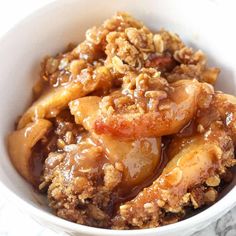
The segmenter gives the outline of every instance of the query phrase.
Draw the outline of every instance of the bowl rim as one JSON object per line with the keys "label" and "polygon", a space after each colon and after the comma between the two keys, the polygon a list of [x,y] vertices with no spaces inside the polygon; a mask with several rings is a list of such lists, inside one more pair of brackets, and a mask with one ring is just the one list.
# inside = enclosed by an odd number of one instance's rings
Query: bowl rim
{"label": "bowl rim", "polygon": [[[236,196],[236,185],[221,199],[205,210],[193,216],[179,222],[155,228],[146,229],[128,230],[118,230],[98,228],[79,224],[65,220],[49,212],[47,212],[32,205],[25,200],[20,197],[6,186],[0,178],[0,187],[3,191],[4,195],[17,206],[21,209],[23,209],[35,216],[57,226],[62,227],[65,229],[72,230],[81,233],[93,235],[116,236],[137,236],[150,235],[150,233],[165,233],[186,228],[186,227],[191,228],[200,224],[200,223],[207,222],[211,223],[210,219],[219,217],[223,214],[230,210],[232,207],[236,205],[236,199],[233,197]],[[35,18],[37,14],[41,14],[57,6],[63,3],[67,2],[67,0],[51,0],[50,2],[43,5],[35,9],[21,19],[7,30],[0,38],[0,44],[8,38],[10,34],[14,32],[16,28],[29,23]],[[20,174],[18,178],[22,178]],[[32,186],[29,184],[30,188]],[[201,227],[197,229],[198,231]]]}

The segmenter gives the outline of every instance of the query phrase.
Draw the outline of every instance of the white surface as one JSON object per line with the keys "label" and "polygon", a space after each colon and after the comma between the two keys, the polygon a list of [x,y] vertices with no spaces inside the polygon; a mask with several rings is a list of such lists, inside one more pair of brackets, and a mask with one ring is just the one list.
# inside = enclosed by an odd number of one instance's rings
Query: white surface
{"label": "white surface", "polygon": [[[220,83],[227,90],[236,94],[236,85],[235,56],[235,36],[232,32],[231,24],[235,19],[233,6],[225,5],[217,6],[221,1],[194,1],[200,3],[192,7],[193,1],[180,1],[184,6],[177,5],[177,1],[165,1],[161,2],[159,14],[161,19],[153,13],[157,12],[156,5],[152,0],[153,7],[149,8],[145,1],[135,1],[141,4],[139,8],[132,4],[126,5],[127,1],[100,1],[95,10],[93,3],[89,9],[87,5],[93,1],[78,1],[81,5],[82,11],[78,8],[65,11],[66,7],[55,8],[56,13],[49,19],[49,15],[44,11],[46,18],[41,18],[40,14],[32,18],[32,22],[26,22],[28,27],[21,26],[5,41],[0,46],[2,54],[0,54],[1,62],[0,68],[1,96],[0,107],[4,109],[1,115],[1,138],[11,126],[10,122],[15,120],[16,113],[20,113],[30,93],[25,94],[25,87],[30,91],[32,79],[37,73],[30,70],[34,63],[38,63],[40,58],[48,52],[56,52],[69,41],[79,39],[87,27],[109,16],[118,9],[115,5],[119,5],[119,9],[126,9],[134,12],[150,25],[155,28],[154,23],[158,21],[160,25],[175,31],[189,39],[191,43],[209,52],[211,61],[222,67],[225,80]],[[34,209],[9,194],[10,200],[14,200],[23,209],[24,215],[6,197],[0,211],[0,232],[10,235],[54,235],[50,231],[40,226],[24,214],[31,211],[31,216],[43,222],[44,226],[49,226],[48,222],[52,222],[68,230],[78,229],[88,231],[85,227],[76,226],[39,211],[35,208],[41,208],[32,196],[31,190],[25,182],[19,178],[10,165],[3,149],[1,149],[0,172],[1,179],[15,192],[29,203],[35,206]],[[194,230],[206,225],[213,220],[210,216],[221,214],[228,210],[231,203],[235,202],[235,191],[206,211],[187,221],[160,229],[159,235],[171,235],[181,231],[183,236],[188,229]],[[0,34],[6,31],[24,16],[28,14],[34,9],[45,4],[49,0],[24,0],[18,1],[0,1]],[[229,235],[235,226],[235,221],[226,219],[226,223],[233,222],[229,227],[223,220],[222,229],[229,229]],[[68,23],[74,19],[84,24],[79,27]],[[168,9],[167,14],[162,5],[166,5]],[[144,235],[153,235],[150,230]],[[63,3],[68,4],[74,1],[68,0]],[[204,9],[198,6],[204,2]],[[108,231],[101,231],[104,234],[108,235]],[[167,26],[165,22],[173,22]],[[99,229],[93,232],[100,233]],[[12,89],[7,89],[10,84]],[[69,28],[63,27],[69,24]],[[223,1],[229,4],[230,1]],[[186,11],[184,5],[188,7]],[[87,21],[82,20],[87,17]],[[164,228],[169,230],[164,232]],[[172,3],[176,4],[174,8]],[[130,232],[125,234],[129,236]],[[214,228],[213,224],[210,228]]]}

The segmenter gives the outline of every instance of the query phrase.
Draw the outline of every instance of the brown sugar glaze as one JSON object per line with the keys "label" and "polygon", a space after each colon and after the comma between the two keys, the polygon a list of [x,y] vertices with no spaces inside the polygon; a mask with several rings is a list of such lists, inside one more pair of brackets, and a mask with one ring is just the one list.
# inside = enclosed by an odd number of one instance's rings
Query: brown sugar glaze
{"label": "brown sugar glaze", "polygon": [[35,184],[38,189],[37,187],[40,182],[40,178],[43,172],[44,164],[45,160],[49,153],[57,151],[63,152],[63,145],[67,144],[63,141],[66,139],[66,132],[71,132],[70,141],[67,137],[67,142],[76,143],[78,138],[80,137],[80,134],[83,130],[83,128],[74,124],[74,119],[71,115],[68,110],[64,110],[54,119],[50,119],[53,125],[50,129],[44,136],[43,138],[36,143],[32,150],[31,167],[32,172],[35,180]]}
{"label": "brown sugar glaze", "polygon": [[[31,169],[36,181],[35,184],[37,188],[38,183],[39,185],[41,175],[42,175],[44,167],[45,157],[47,157],[50,152],[62,152],[64,151],[57,146],[59,138],[63,137],[63,134],[59,135],[57,131],[58,127],[54,124],[53,128],[46,134],[44,138],[37,143],[32,150],[32,156]],[[125,182],[120,184],[115,190],[117,192],[115,197],[116,199],[112,201],[118,203],[123,202],[136,196],[139,191],[145,187],[149,186],[156,177],[158,177],[165,165],[169,161],[166,155],[167,143],[169,142],[169,138],[167,136],[162,143],[161,152],[160,158],[153,172],[148,174],[150,175],[141,183],[137,185],[131,186],[127,185]],[[139,168],[143,168],[135,161],[137,160],[133,159],[133,162],[129,162],[128,164],[130,171],[130,178],[134,175],[133,180],[135,180],[135,174],[139,172]],[[93,164],[89,163],[94,166],[98,169],[101,169],[104,164],[109,162],[109,158],[103,152],[101,159],[104,160]],[[81,143],[78,141],[89,134],[80,127],[79,128],[80,132],[76,135],[76,143]],[[149,153],[156,153],[156,145],[153,144],[149,146]],[[142,144],[142,140],[135,145],[134,149],[143,149]],[[88,142],[92,142],[99,145],[99,141],[93,138],[89,138]],[[73,159],[68,165],[68,169],[73,169]],[[57,122],[62,129],[63,125]],[[81,167],[84,165],[80,165]],[[124,159],[125,162],[125,156]]]}
{"label": "brown sugar glaze", "polygon": [[[148,177],[140,183],[133,186],[130,186],[124,183],[119,185],[113,190],[114,192],[111,197],[109,209],[107,209],[110,214],[114,216],[120,204],[134,198],[140,191],[146,187],[150,186],[155,179],[160,175],[165,166],[168,161],[167,151],[168,145],[172,137],[164,137],[162,143],[160,160],[159,160],[158,164],[153,171],[153,173],[149,173]],[[34,160],[31,164],[31,168],[33,175],[35,178],[35,185],[37,191],[38,187],[37,187],[40,182],[40,178],[42,174],[44,169],[45,157],[47,157],[50,152],[58,151],[56,141],[57,143],[57,138],[55,138],[55,134],[53,130],[52,130],[45,136],[45,140],[41,140],[37,143],[32,151],[32,156],[31,160]],[[100,171],[104,165],[109,162],[108,158],[104,155],[105,156],[101,155],[101,159],[93,163],[87,163],[88,157],[84,165],[80,162],[80,168],[86,169],[86,165],[94,166],[94,171]],[[65,165],[65,168],[76,170],[72,173],[70,171],[70,174],[77,176],[76,169],[77,162],[76,164],[73,158]],[[79,139],[87,133],[83,131],[81,135],[80,133],[76,138]],[[96,140],[90,140],[90,142],[98,143]],[[135,165],[135,163],[130,163],[130,165]],[[70,179],[67,175],[65,179]],[[137,146],[136,148],[141,148],[141,146]]]}
{"label": "brown sugar glaze", "polygon": [[[185,144],[185,138],[188,138],[198,134],[197,128],[198,124],[195,117],[185,125],[174,137],[175,141],[172,143],[173,136],[166,136],[162,137],[161,154],[158,164],[145,180],[140,183],[133,186],[121,183],[113,189],[113,192],[110,198],[109,206],[106,210],[111,217],[115,215],[120,205],[134,198],[145,188],[150,186],[160,175],[168,162],[174,155],[178,153]],[[53,126],[44,138],[39,141],[34,147],[32,151],[33,158],[30,159],[33,160],[31,165],[32,171],[36,181],[36,185],[38,184],[43,171],[45,159],[50,152],[63,152],[63,147],[59,146],[65,144],[79,143],[79,141],[84,136],[88,136],[87,132],[81,126],[74,123],[74,117],[70,114],[68,110],[64,110],[55,119],[51,119]],[[84,164],[79,164],[80,168],[86,168],[86,165],[94,167],[94,172],[100,172],[105,164],[109,162],[109,157],[106,156],[106,153],[102,153],[100,159],[92,163],[87,163],[87,158]],[[69,173],[73,175],[78,175],[75,165],[77,165],[73,158],[64,166],[66,168],[75,170]],[[69,143],[65,142],[67,131],[72,131],[73,137]],[[99,145],[99,139],[89,138],[89,141]],[[185,211],[187,212],[186,217],[193,214],[191,207]],[[141,143],[134,148],[141,149]],[[224,187],[223,183],[220,185],[220,192]],[[171,142],[171,149],[168,148]],[[66,179],[71,179],[67,176],[65,176]],[[64,141],[58,143],[58,140]],[[201,120],[201,116],[197,118]],[[100,182],[103,182],[100,177]],[[153,148],[152,144],[150,147]]]}
{"label": "brown sugar glaze", "polygon": [[[194,136],[197,132],[197,126],[195,118],[189,122],[180,132],[175,135],[175,143],[172,142],[171,150],[168,148],[173,138],[172,136],[163,137],[161,149],[161,156],[158,164],[152,173],[150,173],[148,177],[138,185],[131,187],[121,183],[114,190],[115,194],[112,195],[112,197],[109,211],[114,213],[116,209],[120,204],[130,200],[137,196],[140,191],[149,186],[153,183],[153,181],[159,177],[170,158],[174,156],[185,143],[182,139]],[[32,160],[34,161],[31,166],[33,174],[38,181],[43,172],[45,158],[49,153],[57,150],[57,138],[55,138],[55,131],[52,130],[46,135],[44,140],[40,140],[35,146],[32,153],[33,157]],[[109,158],[104,155],[100,161],[95,163],[89,164],[94,166],[94,171],[99,171],[105,163],[109,162]],[[65,111],[57,120],[62,116],[68,123],[73,121],[70,114]],[[77,133],[76,141],[77,140],[81,139],[82,136],[86,135],[86,132],[81,128],[82,133]],[[73,167],[74,163],[73,159],[67,164],[67,168],[72,169],[77,169]],[[63,124],[57,121],[58,126],[63,130]],[[91,142],[98,143],[98,140],[90,140]],[[72,127],[71,123],[68,127]],[[178,137],[179,138],[181,142],[178,141]],[[86,168],[85,165],[81,167]],[[63,133],[61,130],[61,136]],[[61,121],[65,122],[63,119]],[[140,146],[136,148],[141,148]]]}

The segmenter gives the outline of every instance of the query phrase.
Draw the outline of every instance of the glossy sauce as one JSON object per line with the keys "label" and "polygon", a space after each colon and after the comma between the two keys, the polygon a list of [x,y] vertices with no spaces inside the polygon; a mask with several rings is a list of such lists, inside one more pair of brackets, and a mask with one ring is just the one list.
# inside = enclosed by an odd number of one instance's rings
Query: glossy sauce
{"label": "glossy sauce", "polygon": [[65,109],[54,119],[50,120],[53,125],[53,127],[36,143],[32,149],[32,151],[30,161],[30,167],[35,180],[36,186],[41,181],[40,178],[43,172],[44,164],[45,160],[48,156],[49,153],[54,152],[63,152],[63,151],[62,147],[58,147],[58,139],[62,140],[66,140],[66,134],[68,131],[72,133],[73,137],[70,142],[76,143],[78,137],[79,138],[80,138],[80,134],[84,130],[79,126],[75,124],[74,125],[74,120],[72,115],[71,115],[67,109]]}
{"label": "glossy sauce", "polygon": [[93,124],[99,112],[99,103],[102,99],[99,97],[94,97],[86,97],[73,101],[70,105],[71,114],[75,115],[75,119],[78,124],[82,124],[89,131],[91,131],[91,136],[104,148],[104,152],[109,162],[113,164],[120,163],[124,169],[122,183],[120,187],[123,188],[123,192],[130,191],[131,187],[135,186],[141,183],[153,173],[156,168],[160,165],[161,159],[161,138],[144,138],[136,139],[132,141],[122,141],[116,138],[105,135],[98,135],[93,132]]}
{"label": "glossy sauce", "polygon": [[30,183],[35,184],[35,179],[31,172],[30,163],[32,155],[32,149],[36,144],[39,141],[44,137],[47,133],[51,129],[52,123],[47,120],[43,119],[38,120],[30,123],[25,127],[21,129],[14,131],[8,138],[8,148],[12,163],[13,163],[16,168],[24,178],[26,178]]}
{"label": "glossy sauce", "polygon": [[63,162],[63,166],[61,166],[62,171],[64,175],[66,181],[72,181],[75,177],[82,176],[93,175],[99,177],[101,177],[100,173],[102,172],[102,169],[104,165],[108,161],[104,157],[104,153],[102,147],[98,145],[97,144],[87,133],[83,133],[85,134],[81,134],[81,138],[77,145],[72,144],[65,147],[65,157]]}
{"label": "glossy sauce", "polygon": [[121,203],[123,203],[132,199],[138,195],[143,189],[148,187],[152,185],[152,184],[161,174],[163,170],[167,164],[170,159],[168,158],[167,151],[170,141],[171,140],[167,137],[163,137],[161,150],[161,154],[160,159],[157,166],[155,168],[152,173],[149,173],[149,176],[143,181],[137,185],[131,188],[126,188],[125,190],[127,191],[124,191],[124,189],[120,191],[120,197],[117,199],[116,200],[118,205]]}
{"label": "glossy sauce", "polygon": [[44,164],[45,160],[50,152],[56,151],[57,149],[56,143],[57,139],[53,131],[53,129],[51,129],[44,137],[43,139],[39,140],[36,144],[32,149],[32,155],[31,153],[30,163],[29,163],[33,178],[35,179],[35,186],[37,187],[41,180],[41,177],[43,173]]}
{"label": "glossy sauce", "polygon": [[[120,204],[130,200],[137,196],[143,189],[152,185],[154,181],[158,181],[158,190],[154,194],[152,187],[145,190],[142,197],[138,197],[138,201],[145,203],[159,198],[162,190],[170,189],[175,196],[168,201],[174,205],[179,201],[178,196],[181,197],[186,190],[190,186],[200,183],[218,167],[217,147],[213,142],[218,141],[217,137],[222,136],[221,132],[216,130],[216,134],[211,135],[211,130],[207,136],[200,135],[197,131],[198,122],[193,119],[181,130],[176,135],[163,137],[162,144],[160,138],[143,138],[132,141],[124,141],[105,135],[98,135],[93,133],[83,132],[78,135],[76,145],[68,145],[64,150],[66,154],[63,164],[62,170],[66,181],[70,182],[77,176],[85,176],[88,172],[93,173],[98,176],[97,181],[103,183],[102,172],[104,164],[109,163],[115,164],[120,162],[124,168],[122,181],[112,192],[109,211],[112,216],[115,213]],[[76,120],[90,130],[95,119],[98,105],[98,100],[95,98],[83,98],[78,103],[82,110],[75,109],[77,112]],[[34,149],[34,174],[40,177],[43,162],[46,155],[42,148],[46,143],[39,142]],[[201,179],[197,178],[199,167],[201,170]],[[88,101],[91,108],[86,109]],[[205,156],[204,161],[200,158],[203,154]]]}
{"label": "glossy sauce", "polygon": [[121,163],[124,168],[122,184],[125,187],[131,187],[139,184],[149,176],[159,164],[161,160],[161,140],[158,138],[145,138],[132,141],[120,141],[104,135],[96,136],[103,147],[104,147],[107,158],[113,164],[117,163]]}

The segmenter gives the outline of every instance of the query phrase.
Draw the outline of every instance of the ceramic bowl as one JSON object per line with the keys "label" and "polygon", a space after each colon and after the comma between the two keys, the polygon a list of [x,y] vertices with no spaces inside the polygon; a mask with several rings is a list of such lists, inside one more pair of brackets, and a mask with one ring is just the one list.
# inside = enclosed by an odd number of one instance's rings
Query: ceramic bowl
{"label": "ceramic bowl", "polygon": [[41,224],[58,232],[64,232],[72,235],[135,236],[149,236],[156,235],[160,236],[183,235],[188,235],[206,226],[227,212],[236,202],[236,187],[234,187],[236,180],[236,173],[234,180],[223,193],[221,199],[212,206],[198,214],[180,222],[174,224],[152,229],[123,231],[99,229],[76,224],[56,217],[47,206],[45,198],[36,193],[28,183],[20,177],[10,162],[6,147],[6,136],[12,130],[17,116],[21,114],[29,104],[31,96],[31,89],[34,82],[38,77],[40,61],[46,55],[61,52],[69,42],[79,42],[83,40],[85,31],[91,26],[98,25],[118,11],[126,11],[142,21],[153,30],[163,27],[179,34],[187,44],[193,47],[202,49],[208,56],[209,64],[220,67],[222,71],[217,88],[236,95],[235,37],[232,32],[233,28],[232,23],[236,21],[235,15],[223,11],[219,1],[201,1],[184,0],[180,1],[168,0],[163,1],[159,0],[103,0],[99,1],[91,0],[59,0],[51,3],[38,10],[20,22],[0,40],[0,106],[1,110],[0,117],[0,186],[7,198]]}

